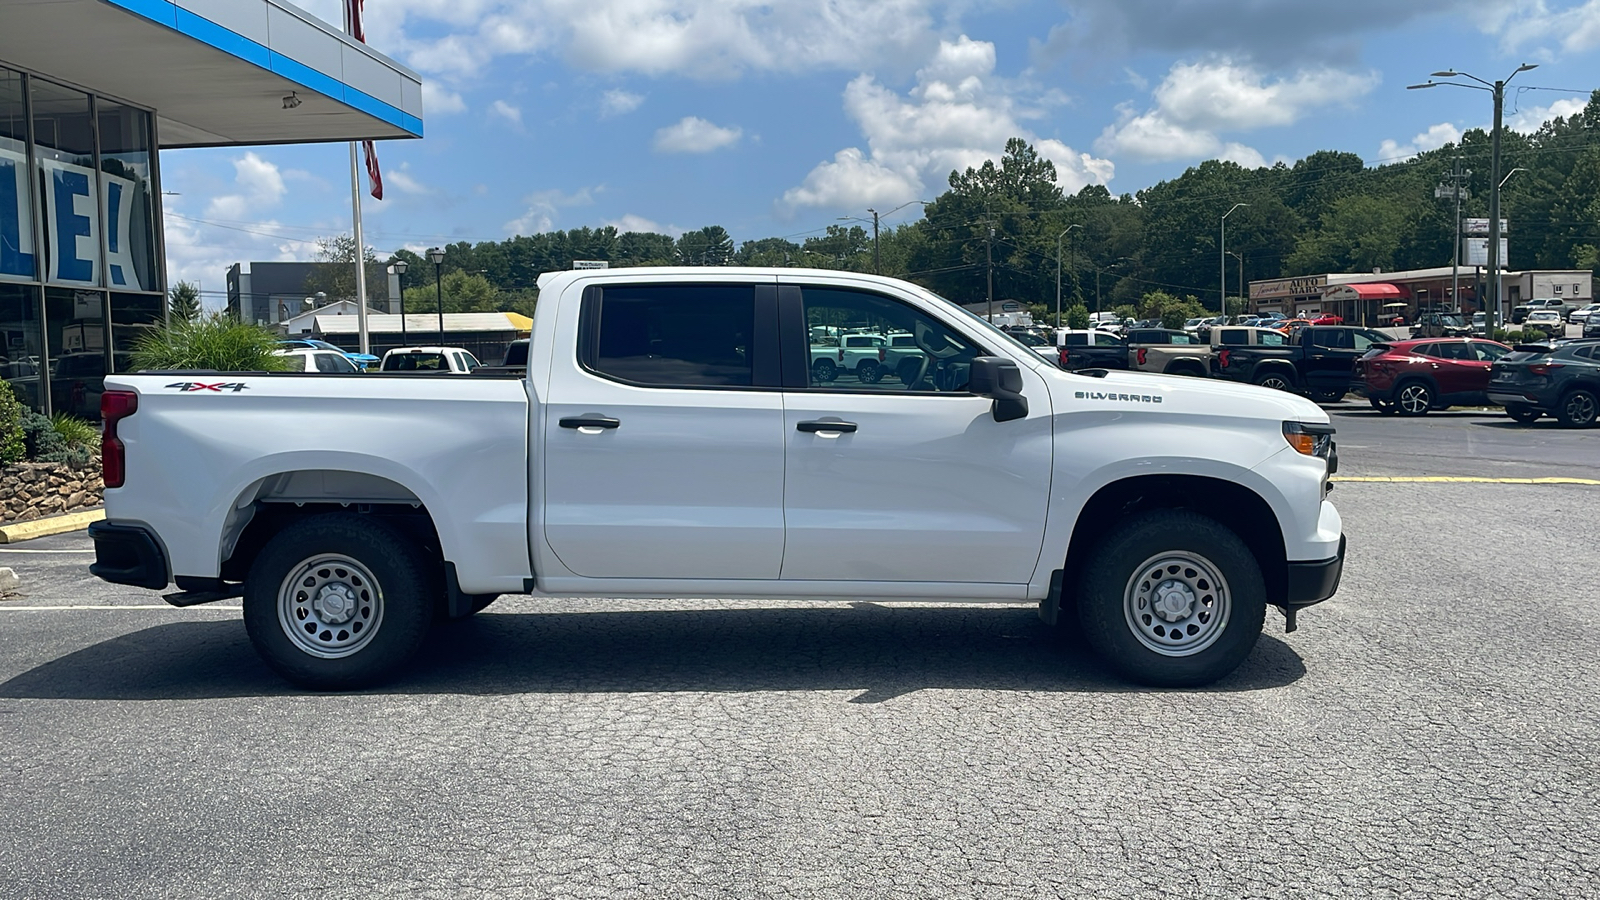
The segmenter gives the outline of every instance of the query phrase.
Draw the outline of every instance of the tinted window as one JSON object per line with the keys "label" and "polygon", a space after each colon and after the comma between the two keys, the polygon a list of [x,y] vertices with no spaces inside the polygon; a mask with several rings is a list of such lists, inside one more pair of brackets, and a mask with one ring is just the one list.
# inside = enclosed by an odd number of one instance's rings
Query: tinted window
{"label": "tinted window", "polygon": [[1340,329],[1310,329],[1309,334],[1309,341],[1313,346],[1330,349],[1353,349],[1355,345],[1352,339],[1351,332]]}
{"label": "tinted window", "polygon": [[1444,359],[1465,361],[1477,359],[1469,345],[1463,342],[1453,342],[1434,345],[1433,350],[1429,355]]}
{"label": "tinted window", "polygon": [[751,341],[754,328],[754,290],[749,286],[725,285],[656,285],[607,287],[598,301],[598,315],[592,318],[594,333],[585,336],[585,363],[596,372],[630,383],[654,386],[746,386],[752,384]]}
{"label": "tinted window", "polygon": [[1476,353],[1479,359],[1487,361],[1496,361],[1503,357],[1508,351],[1504,348],[1495,344],[1483,342],[1474,342],[1472,346]]}
{"label": "tinted window", "polygon": [[1365,350],[1375,343],[1385,343],[1392,339],[1379,332],[1367,330],[1359,330],[1350,333],[1354,348],[1360,350]]}
{"label": "tinted window", "polygon": [[1064,336],[1064,344],[1068,346],[1087,346],[1089,342],[1089,335],[1080,333],[1069,333]]}
{"label": "tinted window", "polygon": [[1120,346],[1123,344],[1122,340],[1113,335],[1103,334],[1098,334],[1096,337],[1096,344],[1099,346]]}
{"label": "tinted window", "polygon": [[1584,347],[1577,350],[1574,355],[1577,357],[1585,359],[1589,359],[1593,358],[1594,347]]}
{"label": "tinted window", "polygon": [[1280,332],[1272,331],[1258,332],[1258,344],[1262,346],[1284,346],[1287,341],[1287,337]]}
{"label": "tinted window", "polygon": [[852,331],[910,335],[911,347],[898,340],[892,349],[884,347],[877,354],[831,347],[813,340],[810,349],[809,386],[816,390],[960,393],[966,390],[972,360],[986,352],[967,336],[902,303],[882,296],[859,291],[802,287],[805,318],[812,336],[822,329],[843,332],[848,343]]}
{"label": "tinted window", "polygon": [[1249,342],[1249,333],[1241,329],[1224,329],[1220,331],[1219,343],[1223,345],[1247,345]]}
{"label": "tinted window", "polygon": [[328,352],[315,354],[315,363],[317,371],[325,373],[336,373],[343,374],[357,372],[356,366],[341,354]]}

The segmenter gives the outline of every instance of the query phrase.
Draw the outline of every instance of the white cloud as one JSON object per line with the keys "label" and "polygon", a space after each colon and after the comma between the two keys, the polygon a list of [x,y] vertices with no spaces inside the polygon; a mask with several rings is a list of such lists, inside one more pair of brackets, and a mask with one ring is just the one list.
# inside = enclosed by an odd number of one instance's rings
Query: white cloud
{"label": "white cloud", "polygon": [[277,165],[260,157],[254,152],[248,152],[232,161],[235,172],[235,183],[241,190],[237,193],[220,195],[213,198],[208,206],[205,214],[207,218],[233,220],[256,220],[263,211],[277,205],[286,193],[284,178]]}
{"label": "white cloud", "polygon": [[572,193],[567,193],[554,189],[534,192],[524,197],[522,201],[528,205],[524,214],[504,224],[507,233],[513,235],[535,234],[554,230],[561,209],[576,206],[587,206],[593,204],[593,194],[604,191],[604,186],[592,188],[586,187]]}
{"label": "white cloud", "polygon": [[504,100],[497,99],[490,106],[490,114],[502,118],[520,128],[522,124],[522,116],[520,108],[510,104]]}
{"label": "white cloud", "polygon": [[1500,14],[1481,21],[1479,26],[1486,34],[1499,35],[1503,46],[1509,51],[1516,51],[1531,47],[1540,59],[1552,58],[1556,48],[1568,54],[1580,54],[1600,47],[1600,0],[1590,0],[1578,6],[1552,11],[1544,0],[1524,0],[1501,8]]}
{"label": "white cloud", "polygon": [[425,195],[433,193],[433,189],[423,184],[409,173],[409,163],[403,163],[399,166],[383,173],[386,183],[391,184],[404,193],[415,195]]}
{"label": "white cloud", "polygon": [[1548,106],[1520,109],[1506,120],[1505,126],[1520,133],[1531,133],[1538,130],[1544,123],[1559,117],[1563,118],[1575,115],[1583,111],[1587,105],[1585,99],[1577,98],[1563,98],[1555,101]]}
{"label": "white cloud", "polygon": [[[854,147],[838,151],[832,159],[818,164],[797,187],[787,190],[779,202],[779,212],[791,212],[800,207],[849,208],[906,202],[926,192],[928,184],[941,182],[953,170],[962,170],[996,157],[1009,138],[1023,136],[1056,165],[1059,184],[1070,193],[1089,183],[1105,183],[1115,174],[1111,162],[1076,151],[1057,140],[1037,138],[1021,123],[1040,117],[1043,106],[1060,100],[1053,92],[1040,92],[995,76],[996,52],[993,44],[963,37],[941,43],[928,64],[917,73],[917,84],[904,97],[879,83],[873,75],[862,74],[850,82],[844,93],[844,109],[866,137],[867,150]],[[1032,91],[1033,103],[1023,101]]]}
{"label": "white cloud", "polygon": [[1459,141],[1463,132],[1453,124],[1447,122],[1433,125],[1425,131],[1418,134],[1408,143],[1400,143],[1389,138],[1382,141],[1375,161],[1381,164],[1401,162],[1412,158],[1420,153],[1436,149]]}
{"label": "white cloud", "polygon": [[681,233],[681,231],[670,231],[665,229],[655,221],[633,214],[626,214],[616,220],[606,220],[605,224],[616,228],[619,233],[635,232],[640,233]]}
{"label": "white cloud", "polygon": [[1220,132],[1245,131],[1291,125],[1315,108],[1348,103],[1373,89],[1379,80],[1375,73],[1359,74],[1328,68],[1305,69],[1291,77],[1268,81],[1256,68],[1224,58],[1198,63],[1176,63],[1153,93],[1155,107],[1141,113],[1129,106],[1122,107],[1120,120],[1105,129],[1095,146],[1102,153],[1126,155],[1146,161],[1190,159],[1246,150],[1240,163],[1261,159],[1254,149],[1223,142]]}
{"label": "white cloud", "polygon": [[657,152],[670,153],[706,153],[738,143],[743,131],[738,127],[721,127],[701,118],[689,116],[672,125],[659,129],[655,134],[653,146]]}
{"label": "white cloud", "polygon": [[644,97],[621,89],[606,90],[602,95],[600,105],[600,114],[603,119],[626,114],[635,110],[643,103]]}
{"label": "white cloud", "polygon": [[422,85],[422,95],[424,116],[443,116],[462,112],[466,110],[466,105],[460,94],[447,90],[431,79],[424,79]]}

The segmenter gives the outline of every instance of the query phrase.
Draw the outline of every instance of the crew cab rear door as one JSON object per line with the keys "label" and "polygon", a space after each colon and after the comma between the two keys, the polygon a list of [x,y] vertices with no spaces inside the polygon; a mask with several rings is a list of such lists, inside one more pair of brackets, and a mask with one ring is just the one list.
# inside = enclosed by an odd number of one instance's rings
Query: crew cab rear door
{"label": "crew cab rear door", "polygon": [[776,579],[783,555],[784,421],[778,371],[775,287],[710,276],[694,280],[591,286],[584,291],[576,323],[565,317],[558,322],[556,346],[568,348],[553,358],[543,421],[544,538],[561,563],[577,575],[594,578],[711,579]]}
{"label": "crew cab rear door", "polygon": [[[808,283],[779,286],[783,341],[786,462],[784,478],[786,538],[782,575],[784,580],[1021,585],[1031,578],[1042,546],[1052,462],[1050,400],[1041,377],[1027,368],[1022,369],[1030,410],[1026,418],[996,423],[991,399],[966,392],[971,360],[994,352],[984,343],[1000,341],[980,328],[954,328],[888,292]],[[824,325],[915,335],[919,349],[874,383],[851,379],[819,380],[803,363],[809,328]]]}

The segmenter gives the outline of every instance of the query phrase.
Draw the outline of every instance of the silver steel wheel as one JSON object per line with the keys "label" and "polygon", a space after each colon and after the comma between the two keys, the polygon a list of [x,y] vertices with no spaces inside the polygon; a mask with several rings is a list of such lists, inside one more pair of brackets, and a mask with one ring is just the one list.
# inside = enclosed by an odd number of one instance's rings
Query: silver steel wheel
{"label": "silver steel wheel", "polygon": [[1170,657],[1191,656],[1208,648],[1225,632],[1233,601],[1227,583],[1215,565],[1200,555],[1186,551],[1168,551],[1152,557],[1135,570],[1126,587],[1124,607],[1126,622],[1138,641],[1151,651]]}
{"label": "silver steel wheel", "polygon": [[345,555],[330,553],[308,558],[293,568],[280,587],[277,604],[279,624],[296,648],[312,656],[328,659],[344,658],[357,653],[370,642],[381,626],[384,609],[383,595],[378,582],[364,565]]}
{"label": "silver steel wheel", "polygon": [[1564,406],[1564,410],[1567,421],[1575,425],[1586,426],[1594,421],[1597,413],[1595,398],[1584,391],[1576,391],[1567,397]]}
{"label": "silver steel wheel", "polygon": [[1396,401],[1402,412],[1408,415],[1418,415],[1425,414],[1431,407],[1431,392],[1426,385],[1415,382],[1403,385],[1398,393]]}

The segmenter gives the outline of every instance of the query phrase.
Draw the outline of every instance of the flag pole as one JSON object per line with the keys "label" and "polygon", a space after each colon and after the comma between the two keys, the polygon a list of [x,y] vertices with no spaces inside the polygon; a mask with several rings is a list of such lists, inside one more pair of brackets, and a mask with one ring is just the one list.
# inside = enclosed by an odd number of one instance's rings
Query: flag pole
{"label": "flag pole", "polygon": [[[357,315],[359,346],[359,352],[364,355],[370,355],[370,343],[367,316],[367,292],[365,266],[361,195],[357,143],[352,140],[349,144],[351,178],[354,255],[356,270]],[[358,34],[355,17],[352,13],[352,4],[360,0],[344,0],[344,22],[347,35],[362,41],[362,36]]]}

